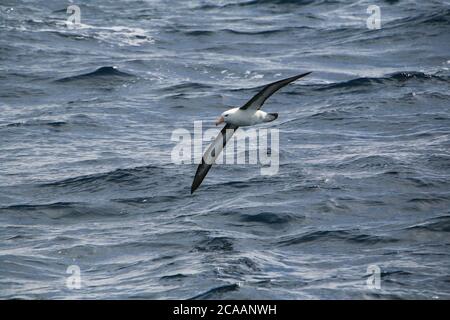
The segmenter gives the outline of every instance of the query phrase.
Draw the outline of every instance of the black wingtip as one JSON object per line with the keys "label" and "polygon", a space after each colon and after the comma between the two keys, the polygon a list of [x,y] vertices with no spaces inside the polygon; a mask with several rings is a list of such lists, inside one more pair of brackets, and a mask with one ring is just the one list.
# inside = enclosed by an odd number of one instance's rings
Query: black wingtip
{"label": "black wingtip", "polygon": [[190,192],[191,196],[196,190],[199,186],[198,182],[197,184],[195,178],[194,181],[191,186]]}
{"label": "black wingtip", "polygon": [[199,165],[193,181],[191,187],[191,195],[198,189],[207,173],[209,171],[210,165],[209,166],[205,165],[202,161],[202,164]]}
{"label": "black wingtip", "polygon": [[298,78],[301,78],[306,76],[312,73],[312,71],[308,72],[307,72],[299,75]]}

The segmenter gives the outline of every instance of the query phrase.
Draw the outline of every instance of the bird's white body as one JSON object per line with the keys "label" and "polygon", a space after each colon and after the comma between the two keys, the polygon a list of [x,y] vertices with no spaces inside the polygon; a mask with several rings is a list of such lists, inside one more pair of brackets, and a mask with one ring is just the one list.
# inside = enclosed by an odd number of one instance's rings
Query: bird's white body
{"label": "bird's white body", "polygon": [[243,110],[239,108],[232,108],[222,113],[223,121],[230,124],[237,126],[249,126],[272,121],[277,117],[273,115],[260,110],[249,109]]}

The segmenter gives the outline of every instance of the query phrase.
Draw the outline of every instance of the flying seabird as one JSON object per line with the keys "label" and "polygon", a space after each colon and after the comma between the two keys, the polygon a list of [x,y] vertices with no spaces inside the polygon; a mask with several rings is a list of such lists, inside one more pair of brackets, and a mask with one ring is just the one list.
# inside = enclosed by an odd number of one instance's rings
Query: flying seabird
{"label": "flying seabird", "polygon": [[302,74],[281,80],[271,83],[263,87],[263,89],[250,99],[246,104],[239,108],[232,108],[222,113],[216,121],[216,126],[222,123],[226,123],[219,134],[203,155],[202,160],[197,169],[191,188],[191,194],[199,187],[216,159],[225,146],[227,142],[240,126],[249,126],[266,122],[274,121],[278,117],[278,113],[267,113],[260,110],[265,101],[278,90],[290,83],[311,73],[310,72]]}

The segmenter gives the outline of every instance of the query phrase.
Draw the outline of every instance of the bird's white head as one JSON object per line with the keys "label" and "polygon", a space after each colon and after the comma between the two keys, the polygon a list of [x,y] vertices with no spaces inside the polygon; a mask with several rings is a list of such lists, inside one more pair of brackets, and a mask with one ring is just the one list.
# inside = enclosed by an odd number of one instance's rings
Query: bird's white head
{"label": "bird's white head", "polygon": [[216,123],[215,121],[216,126],[222,123],[231,123],[236,111],[240,109],[238,108],[233,108],[224,112],[217,118]]}

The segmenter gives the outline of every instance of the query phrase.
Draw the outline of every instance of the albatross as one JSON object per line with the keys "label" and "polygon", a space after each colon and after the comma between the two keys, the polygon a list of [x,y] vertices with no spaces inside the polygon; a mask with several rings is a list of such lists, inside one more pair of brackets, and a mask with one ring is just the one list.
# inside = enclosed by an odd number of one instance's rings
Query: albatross
{"label": "albatross", "polygon": [[265,85],[261,90],[242,106],[238,108],[233,108],[226,111],[221,114],[216,121],[216,126],[224,122],[225,124],[221,131],[205,152],[198,167],[191,187],[191,194],[199,187],[210,169],[230,138],[239,127],[256,125],[262,123],[274,121],[278,117],[278,113],[267,113],[260,110],[265,101],[278,90],[290,83],[310,74],[312,72],[308,72],[302,74],[284,79]]}

